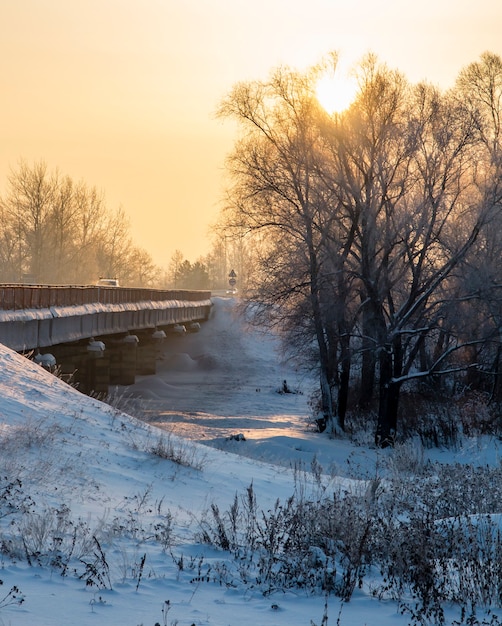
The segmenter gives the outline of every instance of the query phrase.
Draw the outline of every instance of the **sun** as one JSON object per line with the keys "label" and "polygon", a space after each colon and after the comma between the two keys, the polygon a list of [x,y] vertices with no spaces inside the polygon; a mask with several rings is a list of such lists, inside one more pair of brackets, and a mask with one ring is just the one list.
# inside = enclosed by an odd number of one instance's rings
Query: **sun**
{"label": "sun", "polygon": [[316,85],[316,96],[318,101],[325,110],[331,115],[334,113],[340,113],[349,107],[356,97],[357,87],[355,79],[347,74],[339,73],[334,74],[330,72],[321,76]]}

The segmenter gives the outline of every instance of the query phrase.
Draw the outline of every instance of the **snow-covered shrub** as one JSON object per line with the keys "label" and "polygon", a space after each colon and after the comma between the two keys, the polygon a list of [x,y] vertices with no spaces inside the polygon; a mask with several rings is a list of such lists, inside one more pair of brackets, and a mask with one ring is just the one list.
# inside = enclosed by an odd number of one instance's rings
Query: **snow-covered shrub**
{"label": "snow-covered shrub", "polygon": [[79,559],[91,553],[93,542],[92,538],[93,532],[88,523],[82,519],[72,520],[70,508],[62,504],[59,508],[52,507],[37,511],[26,512],[15,519],[11,524],[2,534],[3,544],[8,547],[10,558],[24,559],[32,566],[36,565],[57,570],[63,576],[68,574],[72,559]]}
{"label": "snow-covered shrub", "polygon": [[112,589],[112,582],[110,574],[110,566],[108,562],[107,557],[97,537],[93,535],[93,539],[95,548],[92,555],[79,559],[85,570],[77,577],[85,581],[87,587],[95,587],[99,589]]}
{"label": "snow-covered shrub", "polygon": [[169,460],[183,467],[188,467],[200,471],[204,468],[205,462],[204,456],[196,445],[189,441],[172,435],[168,433],[160,435],[155,443],[148,448],[149,452],[161,458]]}
{"label": "snow-covered shrub", "polygon": [[414,438],[401,443],[397,442],[394,447],[390,462],[393,472],[394,479],[399,479],[399,477],[419,476],[423,473],[425,464],[425,454],[424,447],[419,438]]}
{"label": "snow-covered shrub", "polygon": [[400,411],[398,427],[400,441],[407,441],[418,437],[425,448],[443,447],[449,449],[459,449],[466,437],[472,437],[487,434],[498,436],[502,435],[502,414],[499,406],[491,402],[488,394],[470,391],[464,392],[445,398],[423,395],[415,393],[403,394],[400,403]]}
{"label": "snow-covered shrub", "polygon": [[[0,609],[11,605],[20,605],[24,602],[25,598],[24,594],[20,590],[15,584],[9,590],[7,593],[0,597]],[[0,581],[0,586],[4,584],[2,579]]]}
{"label": "snow-covered shrub", "polygon": [[57,420],[55,416],[45,416],[40,419],[35,417],[27,416],[24,420],[15,425],[8,428],[1,433],[0,442],[0,451],[11,451],[9,452],[24,450],[44,446],[53,445],[58,434],[64,432],[63,428]]}
{"label": "snow-covered shrub", "polygon": [[366,583],[376,597],[398,600],[404,611],[410,613],[414,624],[444,624],[444,605],[452,602],[466,615],[477,607],[487,610],[502,603],[502,522],[498,513],[502,496],[502,468],[420,464],[420,481],[391,471],[388,477],[360,483],[364,487],[329,493],[320,489],[314,476],[310,494],[303,483],[292,497],[265,510],[259,509],[252,486],[224,512],[214,503],[200,522],[200,540],[229,553],[232,558],[211,566],[225,584],[243,583],[259,589],[266,594],[285,589],[302,589],[308,593],[331,593],[348,602],[356,588]]}
{"label": "snow-covered shrub", "polygon": [[416,624],[445,624],[444,611],[445,605],[454,603],[464,611],[474,611],[476,607],[485,609],[500,605],[502,584],[502,544],[498,527],[489,516],[471,518],[467,516],[438,520],[427,511],[418,509],[411,514],[409,519],[394,527],[392,533],[386,533],[387,542],[386,549],[382,550],[380,561],[381,582],[373,588],[373,592],[380,597],[390,597],[400,600],[403,611],[411,614]]}
{"label": "snow-covered shrub", "polygon": [[237,576],[268,594],[280,589],[299,588],[311,593],[331,592],[348,601],[355,588],[361,584],[372,559],[373,518],[370,505],[365,498],[341,492],[320,500],[308,500],[293,496],[284,502],[277,500],[274,506],[266,511],[257,509],[255,496],[251,486],[244,497],[236,497],[231,507],[223,513],[213,503],[200,522],[200,540],[231,553],[240,564]]}
{"label": "snow-covered shrub", "polygon": [[0,519],[17,514],[23,514],[30,511],[34,503],[31,497],[24,492],[22,481],[18,478],[11,478],[4,476],[0,478]]}

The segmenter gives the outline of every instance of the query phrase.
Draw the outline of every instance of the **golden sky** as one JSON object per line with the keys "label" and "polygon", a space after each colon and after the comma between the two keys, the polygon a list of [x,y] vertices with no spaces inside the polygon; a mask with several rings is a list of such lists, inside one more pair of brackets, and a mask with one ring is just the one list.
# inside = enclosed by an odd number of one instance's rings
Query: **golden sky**
{"label": "golden sky", "polygon": [[163,0],[0,0],[0,194],[4,194],[8,172],[22,159],[29,163],[44,160],[50,167],[103,191],[109,209],[122,207],[130,218],[134,243],[149,251],[157,264],[167,266],[175,248],[192,261],[209,251],[208,227],[216,218],[224,184],[224,160],[235,139],[231,125],[214,118],[217,105],[237,81],[263,79],[279,64],[305,69],[335,49],[349,65],[371,51],[392,68],[400,70],[413,82],[427,80],[445,88],[453,83],[459,71],[487,50],[502,56],[502,1],[496,0],[424,0],[412,3],[399,0]]}

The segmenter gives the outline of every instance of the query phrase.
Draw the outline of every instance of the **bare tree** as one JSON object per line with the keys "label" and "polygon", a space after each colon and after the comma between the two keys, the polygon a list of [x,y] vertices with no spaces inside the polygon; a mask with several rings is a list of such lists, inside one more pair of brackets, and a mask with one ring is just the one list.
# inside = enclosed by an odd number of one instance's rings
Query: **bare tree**
{"label": "bare tree", "polygon": [[151,287],[159,280],[159,276],[160,270],[154,263],[149,253],[145,250],[134,245],[129,252],[128,272],[127,283],[132,287],[146,288]]}
{"label": "bare tree", "polygon": [[[434,335],[444,314],[444,304],[450,278],[472,247],[487,216],[489,205],[478,193],[472,179],[473,151],[472,121],[463,108],[430,87],[421,85],[412,90],[401,75],[387,69],[370,56],[360,65],[360,94],[350,110],[331,130],[332,153],[334,157],[334,184],[342,204],[349,208],[345,240],[350,235],[351,246],[345,276],[351,276],[360,299],[359,323],[362,355],[361,405],[369,405],[375,372],[377,373],[379,402],[376,440],[379,445],[392,444],[396,433],[399,396],[402,384],[418,374],[411,374],[422,346]],[[423,377],[441,369],[452,347],[446,344],[436,356],[436,362],[419,374]]]}
{"label": "bare tree", "polygon": [[[474,359],[481,367],[491,382],[490,386],[492,399],[499,399],[502,395],[501,373],[502,369],[502,339],[500,330],[502,325],[502,242],[500,236],[502,225],[502,182],[502,59],[497,55],[485,51],[479,59],[462,70],[457,80],[453,94],[468,110],[472,118],[476,137],[476,181],[485,202],[493,207],[487,225],[481,232],[476,245],[466,259],[463,274],[459,279],[468,285],[472,298],[462,303],[462,308],[467,309],[466,317],[470,324],[470,335],[478,339],[471,349]],[[487,337],[492,339],[488,342],[482,340]],[[486,378],[481,376],[480,381]]]}
{"label": "bare tree", "polygon": [[0,201],[0,210],[3,218],[0,234],[3,244],[0,256],[0,270],[5,280],[65,283],[69,282],[80,283],[94,282],[99,276],[115,276],[141,284],[151,284],[157,271],[148,253],[135,247],[130,236],[128,220],[122,208],[112,213],[107,210],[103,196],[94,188],[89,188],[82,182],[77,184],[68,176],[61,176],[57,169],[50,173],[44,161],[31,166],[21,161],[17,169],[10,172],[6,194]]}
{"label": "bare tree", "polygon": [[170,287],[175,289],[180,287],[179,281],[180,277],[180,268],[184,260],[184,255],[180,250],[176,249],[171,256],[170,262],[168,268],[168,283]]}
{"label": "bare tree", "polygon": [[13,231],[16,237],[17,257],[21,273],[30,276],[31,280],[40,282],[48,279],[46,270],[47,260],[51,254],[50,244],[46,243],[50,234],[50,215],[55,192],[58,182],[58,173],[49,174],[47,166],[43,161],[37,163],[31,168],[22,160],[17,171],[12,170],[8,178],[8,193],[3,202],[5,216],[13,226]]}
{"label": "bare tree", "polygon": [[130,235],[130,228],[129,221],[122,207],[115,211],[110,212],[106,215],[103,229],[100,235],[99,248],[97,252],[98,267],[100,276],[104,276],[118,278],[124,282],[128,278],[129,270],[128,266],[129,256],[133,244]]}
{"label": "bare tree", "polygon": [[74,198],[75,208],[73,232],[74,247],[69,265],[71,269],[71,280],[76,283],[81,282],[95,282],[100,274],[98,263],[98,251],[103,244],[107,211],[103,195],[94,188],[88,188],[85,183],[81,182],[74,186]]}
{"label": "bare tree", "polygon": [[323,314],[323,241],[325,234],[322,225],[326,219],[324,212],[328,202],[323,194],[329,192],[321,182],[318,171],[323,158],[323,147],[317,121],[321,109],[314,95],[316,69],[303,75],[281,67],[267,81],[237,85],[221,105],[218,114],[238,120],[243,130],[243,135],[227,164],[235,182],[229,196],[227,229],[260,234],[262,254],[258,257],[251,296],[262,303],[262,319],[272,323],[286,319],[295,310],[300,310],[307,299],[312,324],[311,328],[317,345],[320,382],[320,422],[335,432],[342,428],[334,407],[334,391],[337,381],[336,363],[330,358],[333,353],[329,344],[330,333],[326,332],[326,318]]}
{"label": "bare tree", "polygon": [[[262,321],[280,324],[304,351],[312,335],[317,341],[314,355],[319,364],[322,415],[331,431],[343,428],[354,357],[360,359],[361,384],[360,405],[367,406],[373,401],[373,390],[378,388],[378,419],[375,439],[380,446],[392,445],[396,432],[401,385],[471,368],[476,364],[466,357],[469,347],[489,340],[490,329],[475,337],[459,303],[474,302],[476,296],[465,276],[467,264],[483,252],[477,243],[489,241],[487,228],[500,218],[500,152],[499,145],[500,65],[490,54],[464,74],[456,92],[444,94],[428,85],[411,86],[400,73],[390,70],[370,54],[358,67],[359,91],[348,111],[331,117],[321,113],[313,95],[313,73],[299,74],[281,68],[268,81],[237,85],[220,109],[220,114],[239,120],[244,132],[227,164],[234,180],[229,196],[226,229],[250,233],[259,241],[252,296],[262,304]],[[464,97],[457,97],[461,86]]]}
{"label": "bare tree", "polygon": [[48,217],[48,227],[44,244],[50,248],[51,253],[46,261],[45,274],[51,277],[51,282],[62,283],[71,281],[71,263],[74,257],[75,245],[75,228],[78,206],[75,200],[75,191],[74,184],[71,178],[67,176],[57,180]]}
{"label": "bare tree", "polygon": [[8,215],[8,211],[0,200],[0,278],[2,282],[17,282],[22,279],[20,274],[21,268],[19,250],[19,242],[14,225]]}

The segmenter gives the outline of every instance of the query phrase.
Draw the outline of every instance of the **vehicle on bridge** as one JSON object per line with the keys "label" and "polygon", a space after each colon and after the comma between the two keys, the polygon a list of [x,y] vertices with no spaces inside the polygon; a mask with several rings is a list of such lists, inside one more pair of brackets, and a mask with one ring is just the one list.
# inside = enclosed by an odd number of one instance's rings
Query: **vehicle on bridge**
{"label": "vehicle on bridge", "polygon": [[119,284],[119,280],[115,278],[101,278],[96,282],[96,286],[118,287],[120,286]]}

